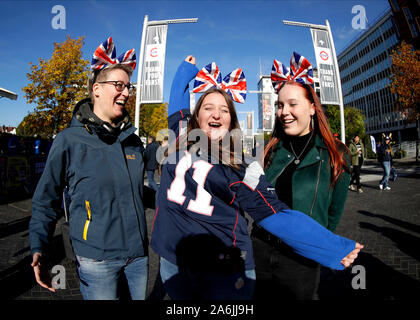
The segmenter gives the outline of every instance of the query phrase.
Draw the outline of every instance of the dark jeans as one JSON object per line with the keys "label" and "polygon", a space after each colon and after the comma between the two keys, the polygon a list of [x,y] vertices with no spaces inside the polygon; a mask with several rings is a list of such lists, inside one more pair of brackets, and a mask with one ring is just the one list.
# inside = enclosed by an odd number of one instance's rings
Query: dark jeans
{"label": "dark jeans", "polygon": [[356,183],[357,190],[361,188],[360,181],[360,177],[361,165],[354,165],[353,168],[352,175],[351,179],[350,184],[351,185],[355,183]]}
{"label": "dark jeans", "polygon": [[256,277],[255,300],[275,300],[279,301],[283,300],[315,300],[318,298],[317,294],[320,278],[320,265],[312,260],[303,257],[293,252],[291,248],[284,244],[282,245],[274,246],[253,236],[253,246],[256,269]]}

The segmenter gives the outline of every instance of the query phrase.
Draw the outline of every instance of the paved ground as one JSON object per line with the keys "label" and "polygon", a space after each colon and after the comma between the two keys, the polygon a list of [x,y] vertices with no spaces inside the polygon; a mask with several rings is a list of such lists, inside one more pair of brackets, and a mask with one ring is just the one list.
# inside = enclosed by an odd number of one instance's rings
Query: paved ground
{"label": "paved ground", "polygon": [[[396,164],[400,175],[396,181],[390,183],[391,191],[378,191],[378,183],[381,177],[381,169],[374,163],[367,162],[362,172],[362,187],[365,193],[359,194],[350,191],[341,223],[335,232],[341,235],[354,239],[366,246],[354,266],[344,271],[338,272],[323,270],[319,296],[321,300],[341,299],[347,297],[355,300],[364,299],[387,300],[420,299],[420,204],[420,169],[412,162],[405,161]],[[60,226],[63,220],[59,222],[54,239],[54,258],[52,265],[64,265],[66,273],[66,289],[59,290],[54,294],[36,285],[30,265],[31,259],[29,250],[28,227],[31,211],[31,199],[15,199],[0,205],[0,284],[2,298],[17,300],[68,300],[81,299],[74,264],[65,257],[61,236]],[[167,299],[158,282],[155,281],[158,267],[157,257],[151,249],[150,256],[150,270],[148,292],[148,300]],[[150,232],[154,212],[148,208],[146,214]],[[352,287],[362,287],[357,290]]]}

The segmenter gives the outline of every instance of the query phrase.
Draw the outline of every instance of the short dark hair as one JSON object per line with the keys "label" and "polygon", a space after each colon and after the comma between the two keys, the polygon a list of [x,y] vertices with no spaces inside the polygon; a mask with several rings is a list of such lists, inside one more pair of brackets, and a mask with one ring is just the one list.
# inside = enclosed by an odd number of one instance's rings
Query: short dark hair
{"label": "short dark hair", "polygon": [[130,78],[132,74],[133,70],[132,67],[125,64],[115,64],[101,70],[96,70],[92,72],[88,80],[88,93],[93,103],[93,84],[99,81],[101,81],[107,78],[108,72],[109,74],[112,70],[119,69],[125,71],[129,77]]}

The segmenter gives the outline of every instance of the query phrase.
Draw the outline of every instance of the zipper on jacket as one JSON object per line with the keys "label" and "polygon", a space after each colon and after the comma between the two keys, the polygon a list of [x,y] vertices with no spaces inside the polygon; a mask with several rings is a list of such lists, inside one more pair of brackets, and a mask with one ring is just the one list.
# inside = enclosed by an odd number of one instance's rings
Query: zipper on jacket
{"label": "zipper on jacket", "polygon": [[310,212],[310,216],[312,216],[312,213],[314,206],[317,195],[318,187],[319,187],[320,173],[322,165],[322,161],[321,156],[322,150],[320,150],[319,158],[320,156],[320,158],[318,170],[318,175],[316,187],[314,196]]}
{"label": "zipper on jacket", "polygon": [[85,203],[87,214],[87,219],[85,223],[83,234],[83,239],[86,240],[87,240],[87,234],[89,226],[91,219],[91,211],[89,201],[85,201]]}

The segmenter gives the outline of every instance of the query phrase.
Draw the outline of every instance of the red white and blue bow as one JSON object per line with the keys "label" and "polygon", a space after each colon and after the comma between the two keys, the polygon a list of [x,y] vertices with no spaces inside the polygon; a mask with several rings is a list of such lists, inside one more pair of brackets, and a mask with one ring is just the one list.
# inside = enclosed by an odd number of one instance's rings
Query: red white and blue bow
{"label": "red white and blue bow", "polygon": [[102,43],[94,52],[91,64],[91,70],[101,70],[105,68],[114,64],[126,64],[132,67],[133,71],[136,66],[136,59],[135,50],[133,49],[127,51],[123,54],[116,58],[116,50],[113,42],[111,37],[110,37]]}
{"label": "red white and blue bow", "polygon": [[222,79],[221,74],[216,64],[212,62],[200,70],[196,76],[194,83],[194,87],[193,92],[197,93],[200,92],[204,92],[213,87],[219,88],[227,92],[231,96],[233,100],[239,103],[244,103],[246,98],[246,93],[247,89],[245,76],[241,68],[237,68]]}
{"label": "red white and blue bow", "polygon": [[295,52],[293,52],[292,57],[290,63],[291,68],[290,69],[280,62],[276,60],[274,60],[271,73],[271,79],[273,87],[277,94],[282,82],[288,81],[293,81],[311,85],[313,86],[313,73],[312,66],[306,58]]}

